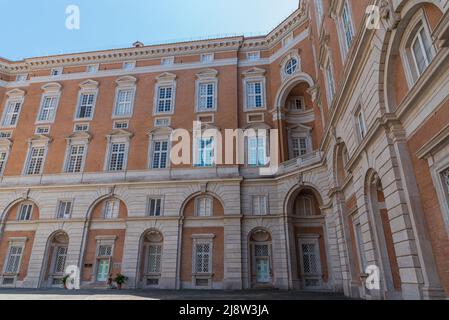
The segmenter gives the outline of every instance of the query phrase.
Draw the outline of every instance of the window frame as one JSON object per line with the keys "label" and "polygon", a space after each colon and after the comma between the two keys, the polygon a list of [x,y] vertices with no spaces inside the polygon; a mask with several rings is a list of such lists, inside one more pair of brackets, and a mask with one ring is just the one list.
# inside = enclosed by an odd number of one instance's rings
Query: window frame
{"label": "window frame", "polygon": [[[38,176],[43,174],[48,150],[48,145],[36,144],[35,145],[31,144],[30,145],[28,149],[27,155],[23,172],[23,175],[28,176]],[[33,149],[38,149],[36,148],[41,148],[44,150],[44,154],[41,156],[42,158],[40,169],[38,173],[28,173],[30,169],[30,165],[33,158]],[[32,171],[35,172],[35,170]]]}
{"label": "window frame", "polygon": [[[151,142],[150,146],[151,150],[150,155],[150,169],[157,170],[164,170],[169,168],[170,160],[170,153],[171,143],[169,137],[165,138],[166,137],[156,137],[152,139],[151,138]],[[162,166],[155,167],[154,162],[154,158],[156,151],[155,149],[156,143],[164,143],[166,142],[167,143],[166,158],[165,163],[165,167],[160,167]],[[158,151],[157,151],[161,156],[163,152],[163,151],[162,150]],[[160,158],[159,161],[161,160]]]}
{"label": "window frame", "polygon": [[[22,203],[21,203],[16,213],[16,221],[23,222],[27,221],[31,221],[33,217],[34,208],[34,204],[31,202],[27,201]],[[23,216],[23,209],[25,206],[31,208],[28,210],[30,211],[26,213],[26,216]]]}
{"label": "window frame", "polygon": [[[265,216],[269,215],[269,200],[267,195],[253,195],[251,201],[252,210],[252,214],[255,216]],[[255,205],[257,201],[257,209],[259,209],[260,210],[256,210],[256,206]]]}
{"label": "window frame", "polygon": [[[152,196],[152,195],[147,197],[147,201],[146,216],[156,218],[164,216],[164,201],[165,197],[163,196]],[[151,214],[151,201],[155,201],[155,210],[157,206],[157,201],[159,201],[159,214]],[[158,213],[156,211],[156,209],[154,213]]]}
{"label": "window frame", "polygon": [[[106,171],[109,172],[122,172],[127,171],[127,164],[129,148],[129,142],[123,141],[111,141],[108,146],[108,153],[106,167]],[[116,169],[111,169],[111,163],[113,155],[113,154],[117,153],[118,155],[119,151],[115,152],[113,151],[114,145],[124,145],[124,150],[119,152],[123,152],[123,160],[122,167],[120,170]]]}
{"label": "window frame", "polygon": [[[437,51],[434,42],[433,44],[432,33],[427,16],[423,8],[420,8],[411,19],[403,34],[401,42],[399,46],[400,55],[409,90],[415,85],[426,71],[438,52]],[[424,30],[426,36],[430,46],[429,50],[430,50],[431,57],[427,56],[428,52],[422,46],[424,44],[421,40],[421,48],[425,54],[426,60],[430,59],[429,63],[421,73],[412,46],[417,37],[420,36],[420,30]]]}
{"label": "window frame", "polygon": [[[78,96],[77,106],[76,108],[74,117],[75,121],[89,121],[93,120],[95,112],[96,105],[98,94],[98,89],[85,89],[83,88],[79,91]],[[80,117],[81,105],[83,95],[94,95],[93,100],[91,108],[90,117]]]}
{"label": "window frame", "polygon": [[[116,198],[112,198],[104,201],[102,212],[102,218],[105,220],[114,220],[119,219],[120,215],[120,200]],[[109,210],[109,203],[114,203],[113,208],[112,206],[111,216],[108,216],[107,214]],[[116,209],[116,213],[115,211]]]}
{"label": "window frame", "polygon": [[[246,78],[242,81],[244,81],[244,112],[248,112],[258,110],[266,110],[267,108],[266,97],[266,82],[265,77],[256,77],[252,78]],[[250,106],[249,103],[250,95],[252,95],[255,97],[260,94],[261,100],[261,105],[260,107],[254,106]],[[248,86],[255,83],[259,83],[261,88],[261,93],[259,94],[254,93],[254,94],[249,93],[249,89]]]}
{"label": "window frame", "polygon": [[[23,105],[24,100],[24,96],[15,96],[13,97],[9,97],[6,101],[2,116],[1,125],[2,128],[5,129],[12,128],[16,128],[19,120]],[[11,113],[12,115],[10,118],[9,124],[5,126],[5,121],[8,113]],[[17,112],[9,112],[9,106],[12,105],[13,111],[14,111],[17,106],[17,104],[20,104]],[[14,114],[16,114],[15,123],[11,125],[11,121],[14,116]]]}
{"label": "window frame", "polygon": [[[56,212],[56,219],[61,220],[67,220],[71,219],[72,214],[73,210],[73,203],[74,203],[73,199],[59,199],[58,202]],[[63,204],[66,204],[66,206],[64,208],[64,213],[62,216],[60,215],[61,211],[61,208]],[[67,210],[67,204],[69,204],[70,204],[69,208],[68,213],[66,212]]]}
{"label": "window frame", "polygon": [[[115,91],[115,98],[114,103],[113,114],[112,118],[115,119],[127,119],[132,118],[134,109],[136,93],[136,86],[134,85],[132,86],[117,86],[117,87]],[[126,102],[130,104],[129,109],[129,113],[127,114],[118,114],[117,112],[119,104],[119,96],[121,91],[126,91],[131,92],[131,96],[130,101]]]}
{"label": "window frame", "polygon": [[[208,112],[216,112],[217,110],[218,94],[218,79],[216,78],[214,79],[200,79],[196,81],[196,111],[197,113]],[[205,86],[212,85],[213,89],[212,98],[212,106],[211,108],[207,108],[201,107],[201,100],[203,96],[202,97],[201,91],[201,87],[207,85]],[[210,96],[207,92],[205,96],[207,101]]]}
{"label": "window frame", "polygon": [[[210,217],[214,216],[214,207],[213,209],[214,203],[214,198],[210,196],[206,195],[204,196],[199,196],[195,198],[194,203],[194,216],[197,217],[205,218],[206,217]],[[204,200],[204,207],[205,211],[203,215],[201,211],[202,207],[202,203]],[[207,203],[207,202],[209,202],[209,207]]]}
{"label": "window frame", "polygon": [[[67,147],[66,156],[64,164],[64,172],[67,173],[72,174],[76,174],[83,173],[87,156],[88,143],[84,141],[76,141],[72,142],[69,142],[68,146]],[[69,170],[71,164],[72,150],[73,147],[83,147],[83,152],[81,156],[80,170],[78,171],[73,170]],[[75,163],[74,168],[78,167]],[[78,158],[81,155],[77,154]]]}

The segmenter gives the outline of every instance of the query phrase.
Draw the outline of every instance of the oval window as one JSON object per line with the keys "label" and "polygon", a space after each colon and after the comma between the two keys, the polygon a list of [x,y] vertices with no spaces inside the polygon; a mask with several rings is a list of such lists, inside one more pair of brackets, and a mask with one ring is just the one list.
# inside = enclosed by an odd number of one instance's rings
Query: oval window
{"label": "oval window", "polygon": [[287,75],[291,75],[297,71],[298,65],[298,61],[296,58],[292,58],[288,60],[285,66],[285,72]]}

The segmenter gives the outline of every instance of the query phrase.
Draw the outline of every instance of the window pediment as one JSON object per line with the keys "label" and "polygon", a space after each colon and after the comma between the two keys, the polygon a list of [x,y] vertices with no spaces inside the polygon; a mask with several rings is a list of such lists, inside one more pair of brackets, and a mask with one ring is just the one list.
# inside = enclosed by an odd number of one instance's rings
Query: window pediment
{"label": "window pediment", "polygon": [[290,130],[296,132],[302,132],[309,133],[313,130],[311,129],[313,128],[300,124],[297,125],[286,128],[288,129],[286,130]]}
{"label": "window pediment", "polygon": [[156,77],[156,80],[159,82],[168,81],[172,81],[176,80],[177,76],[177,75],[172,73],[166,72],[164,72]]}
{"label": "window pediment", "polygon": [[131,132],[127,130],[123,129],[119,129],[115,130],[107,135],[108,140],[118,140],[122,139],[127,140],[129,141],[133,136],[134,134]]}
{"label": "window pediment", "polygon": [[49,83],[42,86],[41,88],[44,92],[49,93],[57,93],[61,90],[62,86],[61,84],[54,82],[53,83]]}
{"label": "window pediment", "polygon": [[47,144],[51,142],[52,140],[52,138],[50,136],[42,134],[36,134],[27,141],[32,144]]}
{"label": "window pediment", "polygon": [[214,69],[204,69],[197,73],[196,76],[199,79],[215,79],[218,75],[218,71]]}
{"label": "window pediment", "polygon": [[79,84],[79,86],[81,89],[90,90],[96,89],[98,88],[99,84],[97,81],[89,79],[90,80],[83,81],[83,82]]}
{"label": "window pediment", "polygon": [[9,150],[11,148],[12,144],[12,140],[9,138],[0,138],[0,150]]}
{"label": "window pediment", "polygon": [[23,97],[26,93],[27,92],[21,89],[17,89],[17,88],[6,92],[6,95],[11,98],[19,97]]}
{"label": "window pediment", "polygon": [[117,85],[118,86],[134,86],[138,79],[132,76],[124,76],[119,78],[115,81]]}
{"label": "window pediment", "polygon": [[92,138],[91,134],[85,131],[81,131],[83,132],[76,132],[70,135],[66,138],[69,141],[90,141],[91,137]]}
{"label": "window pediment", "polygon": [[156,128],[150,129],[147,133],[150,137],[159,136],[170,136],[173,131],[173,128],[169,127],[159,127],[161,128]]}
{"label": "window pediment", "polygon": [[250,69],[243,71],[242,74],[245,77],[261,77],[265,75],[266,71],[265,69],[255,67]]}

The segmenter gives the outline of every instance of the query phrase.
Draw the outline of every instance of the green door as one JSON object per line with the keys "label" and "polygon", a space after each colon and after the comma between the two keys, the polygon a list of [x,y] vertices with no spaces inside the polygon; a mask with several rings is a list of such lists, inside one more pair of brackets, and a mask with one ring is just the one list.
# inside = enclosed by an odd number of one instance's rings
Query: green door
{"label": "green door", "polygon": [[102,259],[100,260],[99,261],[97,271],[97,281],[102,282],[104,282],[108,280],[109,268],[109,259]]}

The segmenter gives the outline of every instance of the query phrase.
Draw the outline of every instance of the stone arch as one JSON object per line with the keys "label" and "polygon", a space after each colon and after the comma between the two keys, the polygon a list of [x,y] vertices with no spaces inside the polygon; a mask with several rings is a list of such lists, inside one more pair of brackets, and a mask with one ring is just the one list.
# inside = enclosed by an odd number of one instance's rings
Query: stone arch
{"label": "stone arch", "polygon": [[[136,276],[136,283],[138,287],[158,287],[160,278],[162,273],[162,263],[164,248],[164,243],[165,239],[164,234],[159,228],[146,228],[141,234],[139,242]],[[153,255],[154,265],[149,266],[149,254]]]}
{"label": "stone arch", "polygon": [[64,275],[67,259],[68,249],[70,241],[69,231],[57,227],[57,230],[52,231],[47,238],[42,265],[39,281],[39,287],[49,287],[57,285],[62,285],[62,279]]}
{"label": "stone arch", "polygon": [[278,90],[277,94],[276,95],[274,106],[279,110],[285,103],[285,101],[290,91],[297,85],[303,82],[307,83],[311,89],[315,84],[315,82],[312,77],[308,74],[303,72],[299,72],[298,74],[289,78],[284,82]]}
{"label": "stone arch", "polygon": [[[401,20],[397,22],[397,26],[387,28],[387,30],[381,29],[384,34],[380,34],[380,38],[382,42],[381,47],[382,47],[379,59],[381,68],[379,74],[380,101],[382,106],[384,106],[387,112],[393,112],[396,107],[400,102],[397,98],[397,93],[399,89],[394,86],[398,82],[404,82],[406,86],[406,78],[405,71],[400,54],[399,50],[405,30],[418,10],[426,5],[432,6],[442,14],[444,13],[444,9],[442,1],[430,0],[424,0],[410,1],[402,0],[396,7],[395,15],[400,16]],[[408,87],[403,89],[408,91]],[[398,73],[398,68],[400,69]]]}
{"label": "stone arch", "polygon": [[365,175],[364,188],[365,201],[367,206],[369,224],[374,241],[376,258],[380,266],[380,289],[379,294],[385,298],[399,297],[402,290],[398,264],[395,251],[388,213],[385,203],[385,198],[382,181],[375,169],[369,168]]}
{"label": "stone arch", "polygon": [[185,216],[185,211],[188,204],[192,201],[198,197],[203,196],[209,196],[218,201],[224,213],[226,207],[223,200],[222,200],[220,196],[214,192],[210,191],[206,190],[208,191],[198,191],[191,194],[183,201],[181,206],[179,215],[181,216]]}
{"label": "stone arch", "polygon": [[339,139],[337,144],[335,145],[333,153],[333,164],[334,182],[336,186],[341,186],[346,178],[346,174],[344,166],[345,166],[345,161],[344,156],[345,158],[345,152],[347,157],[348,155],[348,150],[344,141],[340,139]]}
{"label": "stone arch", "polygon": [[291,213],[293,208],[294,203],[298,195],[302,192],[306,190],[310,191],[315,197],[319,207],[323,206],[323,197],[316,186],[310,183],[305,183],[301,185],[296,185],[291,188],[287,193],[286,198],[285,196],[283,208],[284,208],[284,213],[287,214]]}
{"label": "stone arch", "polygon": [[7,205],[3,211],[1,216],[0,217],[0,224],[4,224],[6,221],[12,209],[23,202],[29,202],[33,203],[36,207],[38,212],[38,218],[40,214],[40,206],[39,206],[37,201],[33,198],[27,197],[21,197],[12,201]]}
{"label": "stone arch", "polygon": [[92,215],[97,206],[101,204],[104,201],[111,198],[115,198],[119,200],[124,206],[126,211],[126,216],[128,216],[129,215],[128,206],[123,196],[115,194],[106,194],[99,197],[92,202],[89,206],[86,215],[86,219],[90,221],[92,219]]}

